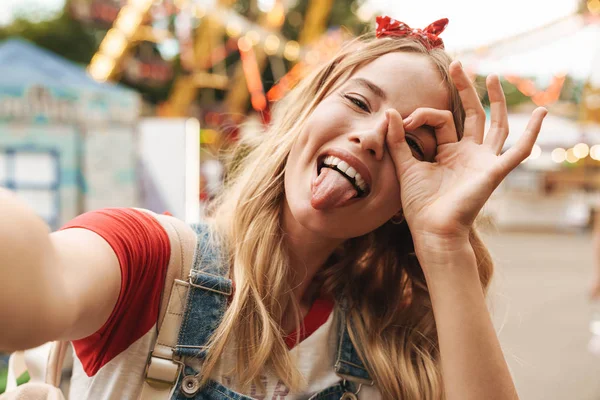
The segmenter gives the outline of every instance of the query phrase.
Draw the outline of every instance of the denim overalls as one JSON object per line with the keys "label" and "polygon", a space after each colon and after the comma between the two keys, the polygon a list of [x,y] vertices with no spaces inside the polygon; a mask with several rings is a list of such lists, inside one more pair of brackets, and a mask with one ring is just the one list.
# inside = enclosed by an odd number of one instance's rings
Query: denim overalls
{"label": "denim overalls", "polygon": [[[188,300],[175,351],[175,355],[182,360],[193,358],[203,360],[206,355],[206,344],[220,322],[226,309],[228,297],[232,294],[232,282],[228,278],[229,264],[221,260],[217,249],[210,245],[208,239],[208,227],[203,224],[193,226],[198,235],[198,243],[192,268]],[[334,370],[341,377],[341,382],[310,397],[311,400],[325,400],[356,399],[355,395],[361,384],[373,385],[372,380],[357,353],[346,328],[342,310],[338,308],[341,333]],[[170,400],[186,400],[190,399],[203,400],[251,400],[252,398],[233,391],[213,380],[199,390],[198,386],[199,380],[195,375],[200,372],[186,365],[179,378]]]}

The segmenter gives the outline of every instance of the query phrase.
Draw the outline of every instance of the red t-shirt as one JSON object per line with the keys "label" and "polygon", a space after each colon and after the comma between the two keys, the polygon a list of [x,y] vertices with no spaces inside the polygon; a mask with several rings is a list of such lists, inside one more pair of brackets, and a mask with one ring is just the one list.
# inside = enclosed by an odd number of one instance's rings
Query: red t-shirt
{"label": "red t-shirt", "polygon": [[[105,365],[123,353],[134,344],[142,340],[156,326],[165,277],[170,255],[170,245],[168,235],[157,220],[144,212],[129,208],[111,208],[86,213],[69,222],[61,229],[80,228],[91,230],[108,242],[118,258],[121,270],[121,287],[118,300],[112,313],[104,325],[95,333],[84,339],[73,341],[76,355],[88,377],[92,377]],[[300,342],[308,337],[327,321],[333,309],[333,301],[326,299],[317,299],[304,319],[304,327],[300,335]],[[296,343],[297,332],[284,338],[291,349]]]}

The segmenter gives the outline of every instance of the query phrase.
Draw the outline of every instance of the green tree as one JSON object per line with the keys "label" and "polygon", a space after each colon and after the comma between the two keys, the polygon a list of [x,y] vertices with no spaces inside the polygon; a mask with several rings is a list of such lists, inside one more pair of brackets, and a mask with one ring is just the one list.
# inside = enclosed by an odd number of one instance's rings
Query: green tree
{"label": "green tree", "polygon": [[80,22],[71,18],[68,12],[64,11],[44,21],[35,22],[30,20],[25,16],[20,16],[7,26],[0,28],[0,41],[12,37],[20,37],[30,41],[41,47],[49,50],[65,58],[80,64],[88,65],[98,47],[100,38],[98,34]]}

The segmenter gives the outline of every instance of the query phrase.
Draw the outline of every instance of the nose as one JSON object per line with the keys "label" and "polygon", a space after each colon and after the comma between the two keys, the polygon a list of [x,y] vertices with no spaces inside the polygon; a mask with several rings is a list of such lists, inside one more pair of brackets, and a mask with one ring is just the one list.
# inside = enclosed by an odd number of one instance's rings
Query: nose
{"label": "nose", "polygon": [[381,120],[376,122],[374,126],[358,129],[349,135],[349,140],[359,145],[363,151],[365,151],[374,156],[377,161],[381,161],[383,159],[385,144],[385,140],[387,132],[388,126],[387,118],[382,114]]}

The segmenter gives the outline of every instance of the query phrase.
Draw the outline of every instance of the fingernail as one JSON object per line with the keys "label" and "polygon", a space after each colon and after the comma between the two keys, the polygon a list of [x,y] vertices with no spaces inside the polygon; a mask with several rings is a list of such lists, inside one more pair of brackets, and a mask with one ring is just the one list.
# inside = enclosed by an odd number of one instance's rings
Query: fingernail
{"label": "fingernail", "polygon": [[403,121],[406,126],[410,124],[413,120],[413,118],[409,116],[410,117],[408,117]]}

